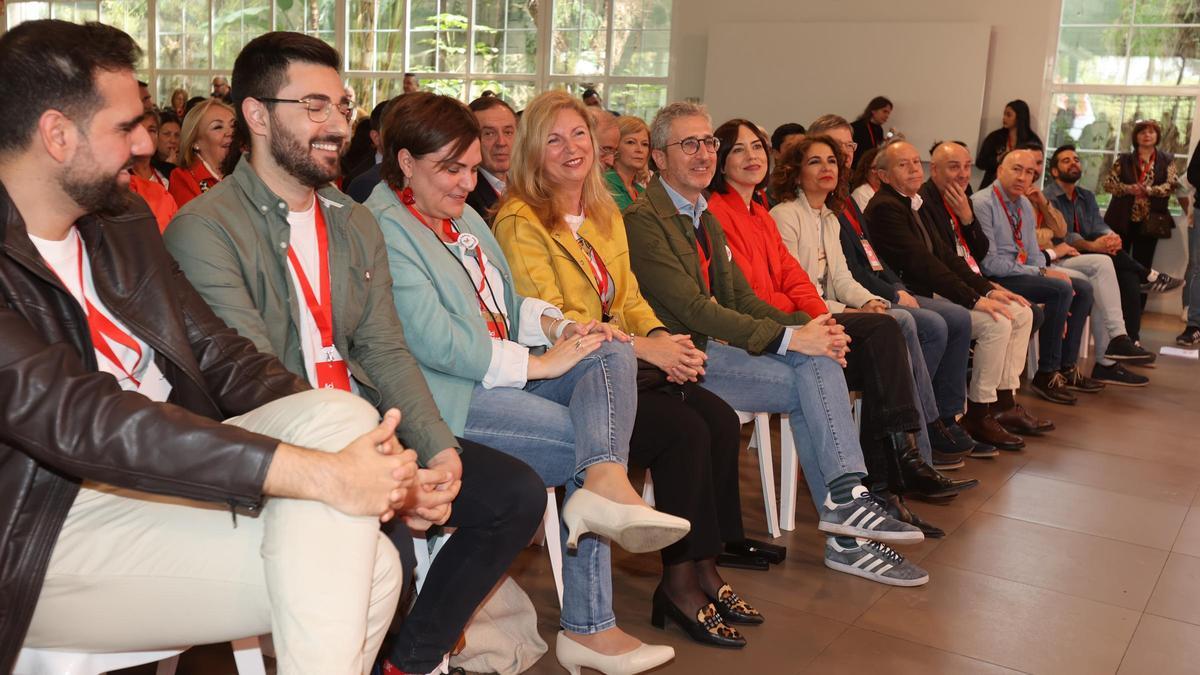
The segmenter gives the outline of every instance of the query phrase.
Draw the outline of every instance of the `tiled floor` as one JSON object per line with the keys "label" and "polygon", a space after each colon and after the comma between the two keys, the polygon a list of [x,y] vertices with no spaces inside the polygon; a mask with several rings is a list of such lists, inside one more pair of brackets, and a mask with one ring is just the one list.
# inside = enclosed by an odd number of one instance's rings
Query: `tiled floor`
{"label": "tiled floor", "polygon": [[[890,588],[828,570],[822,563],[823,539],[815,530],[815,514],[806,494],[801,495],[796,529],[778,540],[789,547],[789,560],[765,573],[723,569],[723,576],[767,617],[765,625],[747,628],[748,648],[732,652],[696,646],[674,627],[662,632],[648,625],[649,600],[660,570],[656,556],[614,553],[615,606],[622,627],[645,641],[675,645],[678,657],[660,673],[882,673],[886,675],[952,673],[1200,673],[1200,503],[1200,362],[1161,357],[1150,387],[1138,390],[1112,388],[1069,409],[1023,397],[1026,405],[1055,420],[1059,430],[1029,442],[1027,450],[990,460],[971,460],[957,475],[979,476],[983,484],[948,506],[915,505],[923,516],[947,529],[949,535],[902,551],[929,569],[932,582],[916,590]],[[524,552],[513,572],[539,611],[539,628],[552,650],[528,672],[562,674],[552,652],[558,609],[545,552],[533,547]],[[745,517],[752,536],[765,537],[756,459],[746,452],[741,469]],[[231,673],[219,646],[186,654],[180,673]],[[1179,323],[1158,315],[1147,320],[1146,342],[1156,347],[1179,332]]]}

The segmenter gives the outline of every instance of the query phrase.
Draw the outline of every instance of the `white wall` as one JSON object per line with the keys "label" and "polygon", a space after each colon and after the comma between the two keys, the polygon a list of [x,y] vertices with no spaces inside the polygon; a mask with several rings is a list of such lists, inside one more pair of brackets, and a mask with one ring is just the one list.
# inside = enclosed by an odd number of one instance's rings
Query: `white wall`
{"label": "white wall", "polygon": [[[979,76],[984,79],[983,118],[979,121],[977,137],[963,139],[975,149],[981,136],[999,125],[1005,102],[1018,98],[1028,101],[1035,114],[1035,128],[1039,128],[1048,62],[1056,46],[1061,0],[675,0],[672,27],[671,98],[695,97],[724,109],[728,107],[720,91],[705,91],[709,39],[724,23],[777,22],[867,23],[892,21],[907,22],[980,23],[991,27],[987,70]],[[853,62],[857,71],[864,64],[886,64],[890,52],[904,50],[904,44],[863,44],[851,30],[845,36],[845,48],[819,67],[837,69],[839,60]],[[806,63],[760,63],[755,57],[756,45],[747,42],[741,52],[724,57],[742,60],[747,69],[764,69],[775,74],[780,87],[802,79]],[[873,95],[890,95],[887,81],[845,83],[861,91],[861,103],[854,109],[830,111],[854,119]],[[939,63],[928,63],[927,75],[930,79],[939,77]],[[902,129],[903,110],[897,110],[896,127]],[[947,62],[956,58],[952,49],[943,55]],[[954,82],[947,82],[947,95],[954,95]],[[977,81],[969,87],[977,89]]]}

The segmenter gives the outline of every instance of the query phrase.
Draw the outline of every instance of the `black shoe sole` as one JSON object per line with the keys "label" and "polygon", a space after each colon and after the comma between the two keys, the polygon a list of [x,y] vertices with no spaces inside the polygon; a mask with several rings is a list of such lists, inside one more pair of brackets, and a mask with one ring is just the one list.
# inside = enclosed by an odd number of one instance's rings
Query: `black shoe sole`
{"label": "black shoe sole", "polygon": [[765,571],[769,570],[770,566],[769,562],[764,558],[755,556],[747,556],[722,553],[717,555],[716,566],[723,567],[756,571]]}
{"label": "black shoe sole", "polygon": [[1045,400],[1054,403],[1062,405],[1075,405],[1077,401],[1073,398],[1068,399],[1058,397],[1037,387],[1033,387],[1033,392]]}
{"label": "black shoe sole", "polygon": [[[1072,385],[1067,385],[1069,389],[1080,392],[1085,393],[1091,394],[1095,394],[1103,391],[1104,387],[1093,388],[1089,388]],[[1100,382],[1100,379],[1095,381]],[[1097,378],[1091,378],[1095,380]]]}
{"label": "black shoe sole", "polygon": [[1100,380],[1107,384],[1115,386],[1127,387],[1134,388],[1144,387],[1149,385],[1149,381],[1142,383],[1137,383],[1123,382],[1112,380]]}

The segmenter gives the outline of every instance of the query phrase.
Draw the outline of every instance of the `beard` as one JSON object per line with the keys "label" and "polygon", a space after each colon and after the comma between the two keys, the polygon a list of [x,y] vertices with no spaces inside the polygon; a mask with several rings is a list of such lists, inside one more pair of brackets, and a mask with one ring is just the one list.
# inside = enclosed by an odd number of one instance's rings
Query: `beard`
{"label": "beard", "polygon": [[307,187],[318,188],[336,180],[340,170],[337,162],[327,168],[313,159],[310,151],[311,143],[321,142],[334,144],[344,150],[345,139],[341,136],[331,135],[311,139],[308,144],[303,143],[277,121],[273,125],[269,149],[274,160],[277,164]]}
{"label": "beard", "polygon": [[1082,171],[1070,170],[1066,172],[1059,172],[1057,179],[1068,184],[1075,184],[1081,179]]}
{"label": "beard", "polygon": [[90,213],[109,215],[122,213],[132,205],[133,193],[126,187],[118,184],[117,179],[120,174],[132,168],[133,158],[129,159],[125,166],[114,172],[106,172],[98,167],[89,144],[86,143],[80,147],[79,153],[60,176],[58,180],[60,188],[81,208]]}

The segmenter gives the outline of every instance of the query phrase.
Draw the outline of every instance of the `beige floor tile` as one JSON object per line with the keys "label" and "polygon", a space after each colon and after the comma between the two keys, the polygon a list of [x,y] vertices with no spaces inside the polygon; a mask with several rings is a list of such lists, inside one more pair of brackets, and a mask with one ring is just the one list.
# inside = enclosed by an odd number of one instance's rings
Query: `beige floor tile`
{"label": "beige floor tile", "polygon": [[1165,551],[980,512],[974,515],[927,558],[925,562],[947,565],[1139,611],[1145,607],[1168,555]]}
{"label": "beige floor tile", "polygon": [[852,627],[835,640],[818,658],[801,671],[802,675],[825,675],[833,673],[864,673],[882,670],[889,675],[930,675],[936,673],[953,673],[957,675],[995,675],[1019,673],[1010,669],[856,627]]}
{"label": "beige floor tile", "polygon": [[1172,553],[1167,561],[1145,611],[1148,613],[1172,619],[1200,625],[1200,558]]}
{"label": "beige floor tile", "polygon": [[1097,488],[1018,473],[982,507],[981,511],[1155,548],[1170,550],[1187,511],[1185,507],[1139,497],[1120,494]]}
{"label": "beige floor tile", "polygon": [[1021,474],[1028,474],[1096,487],[1115,492],[1189,506],[1200,485],[1200,469],[1153,462],[1100,452],[1088,451],[1048,442],[1042,444],[1021,469]]}
{"label": "beige floor tile", "polygon": [[1200,504],[1194,504],[1188,511],[1179,533],[1172,547],[1172,551],[1200,558]]}
{"label": "beige floor tile", "polygon": [[1200,661],[1200,626],[1146,614],[1139,625],[1118,672],[1119,675],[1193,675],[1197,672]]}
{"label": "beige floor tile", "polygon": [[929,563],[930,584],[916,589],[893,589],[856,622],[856,626],[1021,671],[1058,674],[1114,672],[1139,619],[1137,612],[993,577]]}

